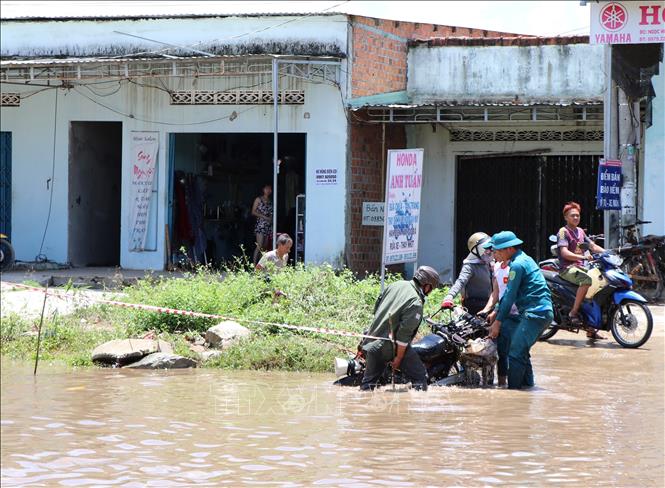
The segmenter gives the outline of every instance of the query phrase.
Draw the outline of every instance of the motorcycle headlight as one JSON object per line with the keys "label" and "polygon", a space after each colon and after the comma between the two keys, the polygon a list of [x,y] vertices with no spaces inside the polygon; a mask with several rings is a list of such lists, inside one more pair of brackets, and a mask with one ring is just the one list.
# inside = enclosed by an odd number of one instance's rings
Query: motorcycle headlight
{"label": "motorcycle headlight", "polygon": [[618,255],[614,254],[610,254],[605,257],[606,262],[611,265],[617,267],[621,266],[623,262],[623,258],[622,258]]}

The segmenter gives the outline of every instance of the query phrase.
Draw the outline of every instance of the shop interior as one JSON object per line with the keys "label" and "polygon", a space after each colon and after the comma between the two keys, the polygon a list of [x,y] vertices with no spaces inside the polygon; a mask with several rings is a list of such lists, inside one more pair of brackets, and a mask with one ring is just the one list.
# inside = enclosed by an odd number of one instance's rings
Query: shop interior
{"label": "shop interior", "polygon": [[[233,263],[235,259],[246,255],[251,259],[256,240],[254,230],[257,219],[251,215],[252,204],[267,183],[273,185],[273,133],[188,133],[171,135],[171,165],[172,169],[171,208],[167,247],[170,266],[181,267],[203,264],[218,268]],[[279,134],[278,145],[279,163],[277,203],[273,208],[277,215],[277,233],[287,233],[295,240],[288,261],[304,261],[305,163],[306,135],[298,133]]]}

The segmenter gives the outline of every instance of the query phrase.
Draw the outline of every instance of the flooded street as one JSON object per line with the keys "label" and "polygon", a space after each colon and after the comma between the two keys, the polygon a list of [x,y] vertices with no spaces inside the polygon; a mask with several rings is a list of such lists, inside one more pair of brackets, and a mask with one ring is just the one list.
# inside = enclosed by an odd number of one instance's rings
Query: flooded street
{"label": "flooded street", "polygon": [[560,333],[548,343],[538,343],[533,352],[537,389],[527,392],[492,389],[438,388],[425,393],[384,391],[371,394],[331,386],[333,376],[208,370],[156,372],[101,369],[71,370],[42,364],[35,380],[29,364],[2,362],[2,486],[257,486],[517,486],[663,486],[664,350],[661,317],[651,340],[640,350],[621,349],[611,339],[591,347],[582,336]]}

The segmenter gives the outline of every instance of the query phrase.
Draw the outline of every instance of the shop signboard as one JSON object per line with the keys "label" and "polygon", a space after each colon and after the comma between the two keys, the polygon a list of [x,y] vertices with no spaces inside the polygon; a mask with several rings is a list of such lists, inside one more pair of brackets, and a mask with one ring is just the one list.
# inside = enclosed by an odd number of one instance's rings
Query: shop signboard
{"label": "shop signboard", "polygon": [[596,208],[600,210],[621,210],[622,165],[621,160],[609,160],[601,159],[599,165],[597,187]]}
{"label": "shop signboard", "polygon": [[665,42],[665,3],[658,0],[642,0],[638,1],[608,1],[590,2],[590,44],[626,44],[659,43]]}
{"label": "shop signboard", "polygon": [[384,202],[363,202],[362,213],[362,225],[369,226],[384,226],[384,221],[385,207]]}
{"label": "shop signboard", "polygon": [[158,146],[158,132],[140,132],[132,131],[131,136],[131,163],[132,167],[131,174],[130,199],[131,210],[130,215],[130,222],[129,251],[134,252],[145,251],[148,225],[150,217],[151,198],[156,179]]}
{"label": "shop signboard", "polygon": [[386,183],[386,199],[385,212],[383,261],[384,265],[413,262],[417,261],[419,219],[422,182],[423,158],[423,149],[388,150],[388,171]]}

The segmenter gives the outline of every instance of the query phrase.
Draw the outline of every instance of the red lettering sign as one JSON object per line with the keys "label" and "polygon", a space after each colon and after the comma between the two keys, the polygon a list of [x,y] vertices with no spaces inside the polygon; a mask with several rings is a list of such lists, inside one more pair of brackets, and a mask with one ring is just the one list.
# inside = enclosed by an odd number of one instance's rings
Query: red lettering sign
{"label": "red lettering sign", "polygon": [[[641,25],[658,25],[665,22],[665,8],[662,9],[661,15],[659,15],[660,5],[650,5],[648,6],[640,6],[641,14],[641,19],[639,23]],[[648,22],[648,18],[652,19]]]}

